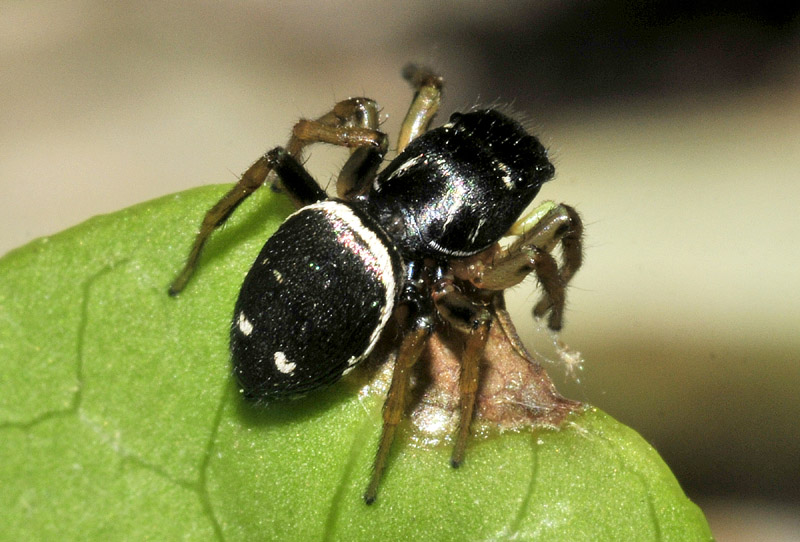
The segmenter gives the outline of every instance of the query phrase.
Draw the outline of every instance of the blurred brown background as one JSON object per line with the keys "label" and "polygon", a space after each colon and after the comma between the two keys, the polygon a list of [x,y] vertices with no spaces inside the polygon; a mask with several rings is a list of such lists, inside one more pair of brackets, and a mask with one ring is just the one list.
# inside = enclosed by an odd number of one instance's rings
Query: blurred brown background
{"label": "blurred brown background", "polygon": [[[322,113],[338,99],[365,94],[382,103],[388,133],[394,136],[411,94],[398,72],[409,59],[429,63],[444,73],[447,83],[443,114],[479,103],[508,102],[531,119],[556,160],[558,178],[543,189],[542,197],[570,202],[581,211],[587,226],[585,266],[571,288],[565,340],[587,358],[578,384],[553,365],[556,382],[568,396],[593,403],[639,431],[664,455],[689,495],[705,509],[718,540],[800,540],[800,186],[800,7],[751,2],[699,2],[682,11],[672,2],[439,3],[311,2],[215,2],[118,4],[87,0],[68,2],[0,2],[0,253],[98,214],[201,184],[232,182],[263,150],[284,142],[295,119]],[[528,312],[536,297],[533,281],[512,297],[515,317],[528,343],[551,358],[547,335],[535,329]],[[344,160],[341,154],[324,152],[309,163],[319,179],[330,179]]]}

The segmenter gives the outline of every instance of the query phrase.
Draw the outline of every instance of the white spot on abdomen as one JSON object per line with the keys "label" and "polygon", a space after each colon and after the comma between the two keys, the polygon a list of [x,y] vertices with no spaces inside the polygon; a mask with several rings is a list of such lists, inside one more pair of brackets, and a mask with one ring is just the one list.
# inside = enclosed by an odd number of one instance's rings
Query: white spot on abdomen
{"label": "white spot on abdomen", "polygon": [[283,373],[288,374],[292,373],[296,369],[296,364],[287,360],[286,356],[283,352],[279,351],[273,355],[275,365],[278,370]]}
{"label": "white spot on abdomen", "polygon": [[248,320],[243,312],[240,312],[238,317],[237,324],[239,329],[245,336],[249,336],[253,332],[253,327],[252,323]]}

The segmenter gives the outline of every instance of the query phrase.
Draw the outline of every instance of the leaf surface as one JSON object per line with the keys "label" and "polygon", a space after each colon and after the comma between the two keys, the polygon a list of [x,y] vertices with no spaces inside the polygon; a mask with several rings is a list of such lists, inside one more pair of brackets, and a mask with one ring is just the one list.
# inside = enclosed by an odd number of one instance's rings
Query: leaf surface
{"label": "leaf surface", "polygon": [[241,280],[265,240],[291,208],[267,190],[252,197],[210,241],[195,276],[178,299],[167,296],[166,288],[182,263],[203,213],[228,187],[212,186],[173,195],[101,217],[10,252],[0,262],[0,539],[85,539],[372,540],[708,540],[711,536],[704,515],[686,497],[659,455],[637,434],[595,409],[572,415],[560,430],[521,431],[470,442],[464,466],[456,470],[448,467],[449,447],[413,445],[407,431],[398,437],[375,505],[368,507],[362,502],[380,429],[381,397],[360,395],[352,380],[299,400],[262,407],[243,404],[231,380],[227,344],[231,313]]}

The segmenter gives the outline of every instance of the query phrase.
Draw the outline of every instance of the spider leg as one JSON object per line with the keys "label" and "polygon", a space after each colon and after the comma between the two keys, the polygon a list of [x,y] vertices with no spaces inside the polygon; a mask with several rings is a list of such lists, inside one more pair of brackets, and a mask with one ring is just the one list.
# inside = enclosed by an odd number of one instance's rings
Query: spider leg
{"label": "spider leg", "polygon": [[[314,120],[302,119],[296,123],[286,147],[287,151],[295,158],[301,161],[304,149],[309,145],[318,142],[339,143],[320,138],[315,126],[323,126],[331,128],[364,128],[377,131],[379,123],[378,105],[370,98],[357,97],[347,99],[339,102],[328,112]],[[354,147],[345,143],[344,146]]]}
{"label": "spider leg", "polygon": [[[554,227],[554,235],[560,238],[562,257],[562,263],[560,269],[561,285],[565,288],[582,264],[582,249],[583,225],[579,215],[572,207],[563,204],[559,206],[564,213],[553,221],[561,224]],[[559,330],[561,321],[559,316],[558,327],[552,326],[555,309],[555,302],[551,296],[544,296],[534,308],[533,312],[536,317],[542,317],[547,311],[551,310],[549,327],[554,330]],[[564,302],[562,298],[559,315],[563,314]]]}
{"label": "spider leg", "polygon": [[527,235],[529,231],[532,240],[542,248],[551,253],[557,244],[561,242],[562,258],[561,276],[566,284],[582,265],[582,245],[583,225],[579,214],[570,205],[545,202],[528,214],[523,217],[513,225],[510,233],[522,236]]}
{"label": "spider leg", "polygon": [[273,170],[284,179],[292,179],[293,191],[296,200],[308,203],[327,198],[326,194],[300,164],[281,147],[276,147],[257,160],[242,176],[238,183],[232,188],[206,213],[185,264],[169,288],[169,294],[175,296],[184,289],[196,266],[201,252],[207,240],[213,231],[226,220],[239,204],[263,184],[268,174]]}
{"label": "spider leg", "polygon": [[[406,320],[410,321],[399,349],[393,372],[392,380],[383,409],[383,427],[378,449],[374,462],[373,470],[370,482],[364,495],[364,499],[367,504],[372,504],[376,497],[379,483],[386,466],[389,453],[398,425],[404,414],[410,374],[412,368],[419,359],[433,329],[433,317],[430,309],[426,310],[412,309]],[[410,309],[412,305],[404,305]]]}
{"label": "spider leg", "polygon": [[342,168],[336,181],[337,194],[340,198],[348,200],[368,189],[370,184],[383,160],[386,150],[385,143],[381,148],[369,147],[360,147],[354,150],[349,158]]}
{"label": "spider leg", "polygon": [[[534,307],[534,315],[539,318],[549,311],[548,326],[556,332],[562,328],[565,299],[565,287],[580,267],[582,260],[582,239],[583,227],[580,217],[574,209],[568,205],[547,203],[540,208],[544,210],[541,217],[527,228],[514,243],[494,256],[492,260],[472,276],[466,278],[477,287],[492,290],[504,290],[521,282],[531,271],[535,272],[544,292],[542,299]],[[551,253],[560,243],[563,262],[560,267]]]}
{"label": "spider leg", "polygon": [[[315,143],[323,143],[350,148],[353,153],[337,179],[337,193],[341,198],[360,189],[363,183],[379,166],[388,146],[387,136],[378,130],[379,121],[378,106],[374,101],[367,98],[351,98],[337,103],[331,111],[314,120],[302,119],[296,123],[286,148],[289,154],[300,162],[306,147]],[[305,202],[296,199],[293,194],[293,188],[289,182],[279,177],[273,184],[277,189],[285,189],[298,208],[304,206]]]}
{"label": "spider leg", "polygon": [[425,132],[440,107],[443,79],[429,68],[408,63],[403,70],[403,77],[411,84],[415,91],[414,97],[402,124],[397,143],[397,152],[399,153],[414,139]]}
{"label": "spider leg", "polygon": [[301,120],[295,126],[287,147],[291,155],[300,160],[305,147],[316,142],[324,142],[351,148],[351,156],[338,176],[337,185],[337,196],[347,199],[361,190],[364,184],[374,175],[382,161],[388,146],[388,141],[384,134],[379,132],[379,114],[378,105],[371,99],[358,97],[341,101],[329,112],[315,120]]}
{"label": "spider leg", "polygon": [[492,313],[487,305],[475,301],[454,286],[452,276],[446,276],[438,282],[434,290],[433,297],[438,313],[455,328],[467,334],[467,341],[461,364],[461,371],[459,381],[459,392],[460,396],[459,407],[459,424],[450,463],[455,469],[463,462],[466,445],[472,420],[479,381],[480,362],[488,339],[489,329],[492,322]]}
{"label": "spider leg", "polygon": [[352,98],[336,104],[332,110],[316,120],[299,120],[286,147],[276,147],[259,158],[241,177],[235,186],[227,193],[206,213],[185,264],[169,288],[170,295],[176,295],[183,290],[195,269],[203,247],[209,237],[247,197],[264,184],[271,172],[277,173],[276,185],[284,189],[298,208],[327,198],[327,194],[302,166],[300,162],[304,148],[310,144],[320,142],[352,148],[372,147],[381,158],[387,146],[386,136],[372,126],[377,126],[377,105],[371,100],[364,98]]}

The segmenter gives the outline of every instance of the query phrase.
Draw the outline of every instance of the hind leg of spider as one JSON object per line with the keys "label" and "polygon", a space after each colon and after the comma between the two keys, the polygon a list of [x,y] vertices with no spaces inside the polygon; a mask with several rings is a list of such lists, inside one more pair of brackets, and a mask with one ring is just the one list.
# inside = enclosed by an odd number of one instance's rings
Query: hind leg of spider
{"label": "hind leg of spider", "polygon": [[215,229],[226,220],[239,204],[263,184],[268,174],[273,170],[284,179],[291,181],[296,199],[310,203],[327,197],[325,193],[298,162],[281,147],[276,147],[257,160],[242,176],[239,182],[228,192],[206,213],[185,264],[169,288],[169,294],[174,296],[182,291],[193,273],[202,250],[208,238]]}
{"label": "hind leg of spider", "polygon": [[310,144],[320,142],[357,149],[365,146],[376,150],[367,156],[372,162],[379,163],[387,148],[386,135],[371,126],[377,126],[377,107],[373,101],[365,98],[353,98],[338,103],[332,111],[316,120],[301,120],[296,124],[286,148],[276,147],[257,160],[242,176],[235,186],[227,193],[206,213],[185,264],[169,288],[170,295],[176,295],[184,289],[196,266],[204,245],[213,231],[222,224],[245,199],[264,184],[271,172],[277,173],[277,182],[286,192],[298,208],[327,198],[327,194],[300,164],[303,149]]}
{"label": "hind leg of spider", "polygon": [[430,310],[413,310],[406,318],[410,323],[407,328],[396,358],[391,384],[383,409],[383,424],[382,431],[370,481],[364,496],[365,504],[372,504],[376,497],[379,484],[386,466],[392,443],[399,423],[404,415],[409,382],[410,372],[422,353],[433,328],[433,316]]}
{"label": "hind leg of spider", "polygon": [[[494,255],[491,261],[477,269],[470,270],[471,276],[462,276],[478,287],[491,290],[504,290],[521,282],[531,271],[535,272],[545,294],[533,310],[535,317],[543,317],[549,310],[548,327],[557,332],[562,328],[566,286],[580,267],[582,260],[582,222],[576,211],[568,205],[546,202],[512,228],[511,232],[519,235],[518,239],[505,249]],[[560,267],[551,253],[560,244],[562,255],[562,262]]]}
{"label": "hind leg of spider", "polygon": [[411,85],[415,91],[414,97],[402,124],[397,143],[397,150],[399,154],[406,147],[408,143],[426,131],[430,123],[436,114],[440,106],[443,81],[441,77],[429,68],[408,63],[403,70],[403,76]]}
{"label": "hind leg of spider", "polygon": [[473,299],[457,289],[452,282],[452,276],[446,276],[437,282],[433,295],[434,302],[438,313],[453,327],[466,334],[467,340],[461,363],[461,369],[459,381],[459,424],[451,457],[451,466],[458,468],[463,461],[473,415],[479,382],[480,362],[485,349],[492,320],[490,306],[482,300]]}

